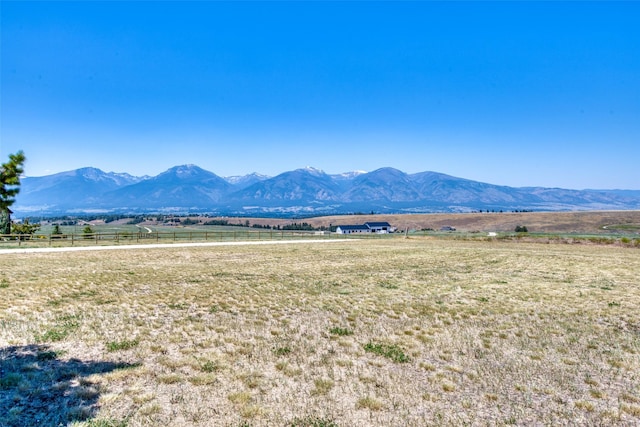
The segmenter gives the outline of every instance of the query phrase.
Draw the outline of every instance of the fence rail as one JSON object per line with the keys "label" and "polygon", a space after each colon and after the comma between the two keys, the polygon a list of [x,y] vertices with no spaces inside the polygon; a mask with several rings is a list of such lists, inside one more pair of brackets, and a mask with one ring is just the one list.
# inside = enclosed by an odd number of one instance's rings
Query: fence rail
{"label": "fence rail", "polygon": [[57,247],[86,245],[102,245],[146,243],[195,242],[275,240],[319,238],[362,238],[383,237],[383,235],[373,234],[360,235],[356,236],[331,233],[302,231],[271,230],[197,231],[189,231],[178,230],[174,231],[128,232],[110,232],[55,234],[0,234],[0,247],[26,246],[33,247],[53,246]]}

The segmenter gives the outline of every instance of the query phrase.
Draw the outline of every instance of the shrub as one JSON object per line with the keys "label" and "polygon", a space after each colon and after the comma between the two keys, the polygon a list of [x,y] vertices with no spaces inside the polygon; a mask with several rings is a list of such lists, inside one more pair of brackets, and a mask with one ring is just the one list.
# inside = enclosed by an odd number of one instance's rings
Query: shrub
{"label": "shrub", "polygon": [[391,345],[378,343],[368,342],[364,347],[365,351],[374,353],[388,358],[397,363],[405,363],[410,361],[410,358],[403,352],[401,348],[396,345]]}
{"label": "shrub", "polygon": [[515,232],[520,233],[524,233],[528,232],[527,226],[519,225],[515,227]]}

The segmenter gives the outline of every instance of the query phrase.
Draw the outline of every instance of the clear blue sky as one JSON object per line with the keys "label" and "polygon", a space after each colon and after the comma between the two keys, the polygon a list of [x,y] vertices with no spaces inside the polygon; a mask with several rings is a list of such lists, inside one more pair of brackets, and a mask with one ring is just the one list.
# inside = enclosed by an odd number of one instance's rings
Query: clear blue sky
{"label": "clear blue sky", "polygon": [[26,176],[39,176],[86,166],[138,175],[155,175],[175,165],[193,163],[224,177],[255,172],[271,175],[309,165],[334,173],[391,166],[409,173],[431,170],[498,185],[640,189],[640,2],[584,2],[402,2],[55,2],[1,1],[1,158],[22,148],[27,155]]}

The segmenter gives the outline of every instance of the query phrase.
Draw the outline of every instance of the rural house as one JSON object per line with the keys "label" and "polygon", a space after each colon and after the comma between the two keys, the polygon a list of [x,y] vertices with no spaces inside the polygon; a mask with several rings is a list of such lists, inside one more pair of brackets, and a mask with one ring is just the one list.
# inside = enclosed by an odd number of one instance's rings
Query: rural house
{"label": "rural house", "polygon": [[366,222],[365,225],[372,231],[370,232],[379,233],[389,233],[394,231],[394,230],[388,222]]}
{"label": "rural house", "polygon": [[362,225],[341,225],[336,227],[336,233],[341,234],[368,233],[376,233],[381,234],[394,232],[392,231],[396,230],[387,222],[367,222]]}

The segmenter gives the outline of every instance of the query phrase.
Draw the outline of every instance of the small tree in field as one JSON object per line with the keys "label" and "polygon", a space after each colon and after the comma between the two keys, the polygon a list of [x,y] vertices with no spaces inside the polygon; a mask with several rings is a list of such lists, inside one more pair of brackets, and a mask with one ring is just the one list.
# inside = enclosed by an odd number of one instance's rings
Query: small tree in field
{"label": "small tree in field", "polygon": [[11,212],[10,207],[15,201],[15,196],[19,193],[20,177],[23,172],[23,165],[26,159],[23,151],[19,151],[15,154],[9,154],[9,161],[0,166],[0,234],[9,234],[11,231]]}
{"label": "small tree in field", "polygon": [[24,219],[23,223],[16,223],[12,224],[12,232],[15,234],[26,235],[30,235],[36,232],[40,227],[40,223],[31,224],[28,219]]}
{"label": "small tree in field", "polygon": [[517,225],[515,229],[515,232],[520,232],[524,233],[528,232],[528,230],[526,226]]}
{"label": "small tree in field", "polygon": [[53,235],[58,235],[62,234],[59,224],[54,224],[51,233]]}

